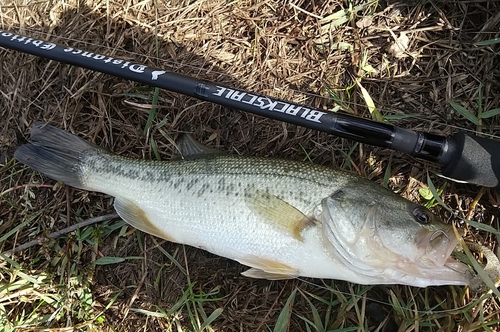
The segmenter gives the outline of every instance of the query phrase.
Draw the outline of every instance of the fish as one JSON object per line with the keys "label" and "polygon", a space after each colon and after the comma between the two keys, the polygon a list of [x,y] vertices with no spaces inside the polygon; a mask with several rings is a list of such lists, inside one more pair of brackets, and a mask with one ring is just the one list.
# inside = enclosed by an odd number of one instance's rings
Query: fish
{"label": "fish", "polygon": [[374,182],[342,170],[300,161],[235,155],[206,147],[189,136],[182,137],[177,144],[183,157],[166,161],[140,160],[117,155],[66,131],[42,122],[35,122],[31,131],[30,142],[19,147],[13,155],[17,160],[52,179],[83,190],[100,192],[114,197],[114,207],[121,218],[136,229],[169,241],[195,247],[238,262],[248,267],[242,274],[248,277],[276,280],[306,277],[342,280],[360,284],[396,284],[424,287],[436,285],[469,285],[473,275],[467,266],[451,257],[458,241],[451,225],[443,223],[438,217],[425,207],[407,200]]}

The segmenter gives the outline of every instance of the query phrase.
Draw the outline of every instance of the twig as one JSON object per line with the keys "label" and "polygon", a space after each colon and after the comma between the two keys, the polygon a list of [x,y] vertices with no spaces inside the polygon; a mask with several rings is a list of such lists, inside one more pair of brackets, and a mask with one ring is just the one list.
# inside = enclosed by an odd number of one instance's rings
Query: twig
{"label": "twig", "polygon": [[322,20],[324,18],[321,16],[319,16],[312,13],[303,9],[300,7],[290,2],[289,5],[293,8],[306,14],[318,19]]}
{"label": "twig", "polygon": [[0,197],[12,191],[18,190],[19,189],[35,187],[40,188],[51,188],[55,187],[53,185],[43,184],[24,184],[26,185],[22,185],[10,188],[0,193]]}
{"label": "twig", "polygon": [[259,331],[262,327],[274,308],[277,304],[287,285],[289,280],[285,280],[285,284],[281,289],[281,290],[271,306],[264,317],[261,321],[256,331]]}
{"label": "twig", "polygon": [[110,219],[114,219],[119,217],[117,213],[113,213],[106,215],[88,219],[58,231],[51,233],[47,236],[43,236],[14,248],[14,249],[3,252],[2,255],[9,256],[38,244],[43,243],[47,238],[51,239],[56,238],[62,235],[67,234],[77,229],[96,223],[104,221]]}

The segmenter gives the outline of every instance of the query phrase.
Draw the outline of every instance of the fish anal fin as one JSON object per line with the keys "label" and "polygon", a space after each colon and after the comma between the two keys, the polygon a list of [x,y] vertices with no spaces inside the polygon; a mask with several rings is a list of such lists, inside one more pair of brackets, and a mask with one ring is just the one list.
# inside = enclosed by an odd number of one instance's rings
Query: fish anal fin
{"label": "fish anal fin", "polygon": [[249,277],[256,278],[272,280],[290,279],[298,276],[300,271],[283,263],[277,262],[270,259],[263,258],[253,255],[249,255],[237,260],[242,264],[252,268],[242,273],[242,275]]}
{"label": "fish anal fin", "polygon": [[164,231],[160,229],[150,220],[145,211],[134,202],[128,199],[121,197],[116,197],[114,204],[115,209],[120,217],[126,222],[132,226],[142,231],[150,234],[164,239],[171,242],[177,242],[175,239]]}
{"label": "fish anal fin", "polygon": [[303,239],[301,233],[304,229],[315,224],[312,220],[296,208],[285,201],[274,195],[264,191],[259,190],[246,199],[247,206],[257,215],[267,223],[283,231],[301,242]]}

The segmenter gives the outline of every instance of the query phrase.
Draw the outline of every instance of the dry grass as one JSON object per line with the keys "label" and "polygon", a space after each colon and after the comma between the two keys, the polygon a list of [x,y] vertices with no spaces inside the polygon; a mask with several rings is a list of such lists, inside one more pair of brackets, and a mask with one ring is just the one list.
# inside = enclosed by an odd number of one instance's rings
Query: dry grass
{"label": "dry grass", "polygon": [[[0,28],[125,59],[293,101],[330,109],[340,103],[348,112],[365,117],[371,116],[356,81],[361,82],[384,118],[406,128],[448,135],[462,128],[499,136],[500,124],[499,116],[483,119],[480,125],[473,124],[450,107],[451,100],[474,112],[478,107],[478,87],[482,87],[481,105],[485,111],[500,107],[499,44],[475,47],[475,43],[498,37],[500,24],[499,1],[358,2],[354,1],[235,1],[209,0],[149,1],[3,0],[0,5]],[[284,330],[370,330],[401,331],[424,330],[457,331],[488,330],[499,318],[499,307],[496,299],[479,300],[458,287],[415,288],[403,287],[363,287],[340,282],[313,280],[267,281],[247,279],[239,275],[243,268],[237,263],[191,248],[165,242],[130,230],[115,220],[28,249],[0,263],[0,320],[22,330],[42,329],[123,331],[194,330],[215,311],[214,320],[207,329],[226,331],[270,330],[285,317]],[[42,120],[73,132],[115,152],[140,158],[155,158],[153,140],[162,159],[169,159],[175,150],[161,132],[174,139],[182,132],[191,132],[199,141],[234,153],[304,159],[350,170],[381,183],[386,169],[390,167],[389,186],[414,201],[422,201],[417,189],[426,185],[426,171],[438,169],[434,165],[403,155],[318,133],[311,130],[266,119],[166,91],[159,91],[158,107],[148,134],[143,134],[155,97],[154,88],[9,50],[0,50],[0,192],[9,191],[0,196],[0,252],[86,219],[112,212],[109,197],[61,186],[17,164],[12,157],[15,148],[26,141],[32,121]],[[435,186],[444,188],[443,199],[459,215],[498,228],[500,196],[492,190],[479,191],[477,187],[454,183],[432,176]],[[494,248],[497,244],[494,234],[476,231],[465,224],[467,238]],[[129,257],[118,264],[94,264],[100,257]],[[293,290],[297,289],[290,316],[283,309]],[[393,115],[415,115],[401,120],[390,120]],[[435,208],[447,220],[448,212]]]}

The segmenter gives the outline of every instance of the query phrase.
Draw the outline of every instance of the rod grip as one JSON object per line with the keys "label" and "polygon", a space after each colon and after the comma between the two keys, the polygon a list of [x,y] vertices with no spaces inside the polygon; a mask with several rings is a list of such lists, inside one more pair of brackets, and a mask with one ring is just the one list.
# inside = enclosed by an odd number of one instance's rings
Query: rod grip
{"label": "rod grip", "polygon": [[442,168],[442,175],[453,179],[487,187],[495,187],[500,190],[500,141],[491,139],[487,139],[463,132],[458,132],[449,138],[450,149],[448,151],[444,165]]}

